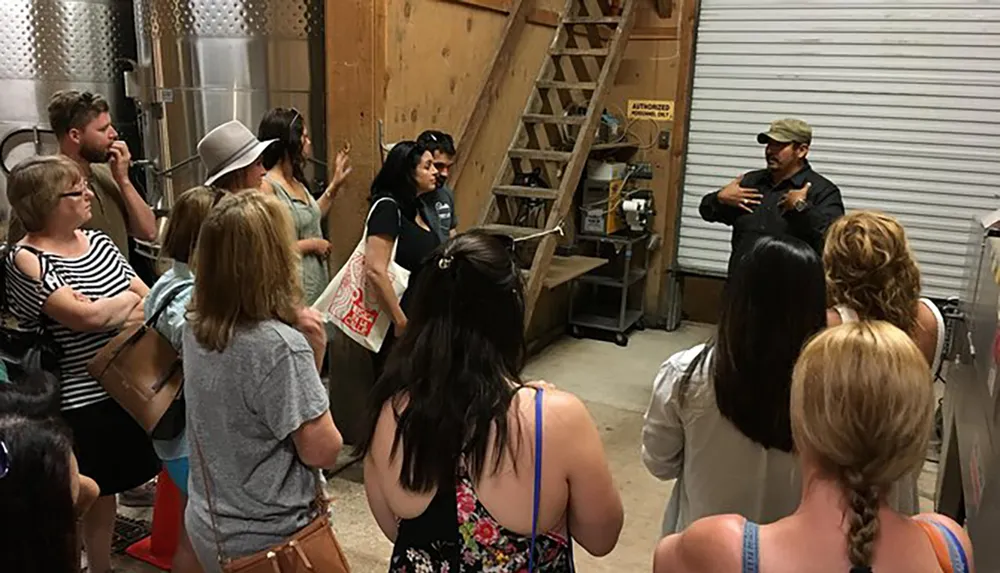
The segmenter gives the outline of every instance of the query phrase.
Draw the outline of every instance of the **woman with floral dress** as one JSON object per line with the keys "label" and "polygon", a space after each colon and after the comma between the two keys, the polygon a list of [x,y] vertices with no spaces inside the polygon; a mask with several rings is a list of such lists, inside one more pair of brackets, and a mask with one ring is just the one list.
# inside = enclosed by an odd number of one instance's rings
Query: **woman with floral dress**
{"label": "woman with floral dress", "polygon": [[523,292],[519,271],[505,242],[479,233],[457,236],[429,259],[411,287],[413,296],[408,326],[390,354],[384,372],[372,391],[373,405],[368,433],[359,447],[365,456],[365,484],[371,509],[385,535],[395,543],[390,572],[564,572],[572,570],[571,538],[593,555],[605,555],[615,547],[624,520],[621,499],[613,483],[596,426],[579,398],[543,383],[526,384],[520,379],[525,354]]}

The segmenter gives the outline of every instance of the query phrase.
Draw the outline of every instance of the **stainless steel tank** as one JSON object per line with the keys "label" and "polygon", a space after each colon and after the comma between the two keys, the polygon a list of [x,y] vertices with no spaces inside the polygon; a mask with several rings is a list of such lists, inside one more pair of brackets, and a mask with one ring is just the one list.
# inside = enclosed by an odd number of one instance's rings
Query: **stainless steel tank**
{"label": "stainless steel tank", "polygon": [[[1,0],[0,5],[0,139],[4,144],[0,149],[0,158],[8,169],[29,155],[55,152],[58,146],[48,129],[47,105],[52,94],[60,89],[80,89],[103,94],[110,102],[116,126],[127,139],[130,131],[134,134],[134,114],[124,96],[122,71],[128,67],[127,60],[134,58],[135,46],[131,2],[127,0]],[[5,216],[8,211],[5,174],[0,170],[0,206]]]}
{"label": "stainless steel tank", "polygon": [[[198,140],[213,127],[235,118],[255,132],[263,113],[274,106],[294,106],[302,112],[313,135],[314,156],[322,160],[325,156],[325,76],[323,0],[134,0],[138,44],[138,67],[133,88],[140,104],[149,185],[157,190],[161,208],[170,208],[174,195],[201,183],[206,175],[195,155]],[[306,175],[321,180],[326,174],[322,168]]]}

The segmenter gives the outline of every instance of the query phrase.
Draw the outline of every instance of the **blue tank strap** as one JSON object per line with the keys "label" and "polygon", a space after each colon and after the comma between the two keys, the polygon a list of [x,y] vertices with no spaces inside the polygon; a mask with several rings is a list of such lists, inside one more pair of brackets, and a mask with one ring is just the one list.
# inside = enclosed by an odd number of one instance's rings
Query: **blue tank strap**
{"label": "blue tank strap", "polygon": [[970,570],[967,556],[964,547],[953,531],[944,525],[936,521],[931,520],[927,520],[941,532],[946,543],[950,561],[952,565],[953,573],[969,573]]}
{"label": "blue tank strap", "polygon": [[533,494],[533,505],[532,524],[531,545],[529,557],[529,573],[535,573],[535,559],[538,519],[539,519],[542,469],[543,419],[543,411],[542,404],[543,390],[538,387],[535,397],[535,430],[536,434],[535,447],[535,464]]}
{"label": "blue tank strap", "polygon": [[744,526],[743,535],[742,573],[759,573],[759,525],[747,519]]}

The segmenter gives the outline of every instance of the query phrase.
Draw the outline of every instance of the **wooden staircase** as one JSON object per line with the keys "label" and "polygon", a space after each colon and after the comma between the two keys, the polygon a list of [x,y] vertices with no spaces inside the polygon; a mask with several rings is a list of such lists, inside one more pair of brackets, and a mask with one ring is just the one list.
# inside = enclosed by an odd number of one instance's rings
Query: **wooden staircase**
{"label": "wooden staircase", "polygon": [[[575,193],[601,123],[605,99],[614,82],[634,21],[638,0],[567,0],[557,31],[502,165],[493,183],[492,194],[481,215],[478,228],[490,233],[506,235],[536,244],[526,269],[525,324],[530,324],[536,302],[543,288],[553,288],[606,263],[604,259],[578,256],[562,257],[555,255],[560,225],[567,224]],[[604,144],[595,147],[607,148],[616,144]]]}

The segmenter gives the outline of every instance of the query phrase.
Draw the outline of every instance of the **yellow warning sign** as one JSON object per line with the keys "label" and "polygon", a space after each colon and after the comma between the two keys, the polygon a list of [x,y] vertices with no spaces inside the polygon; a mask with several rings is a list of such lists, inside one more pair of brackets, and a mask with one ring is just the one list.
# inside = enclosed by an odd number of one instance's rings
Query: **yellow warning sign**
{"label": "yellow warning sign", "polygon": [[629,100],[627,112],[628,119],[652,119],[656,121],[672,121],[674,116],[674,100]]}

